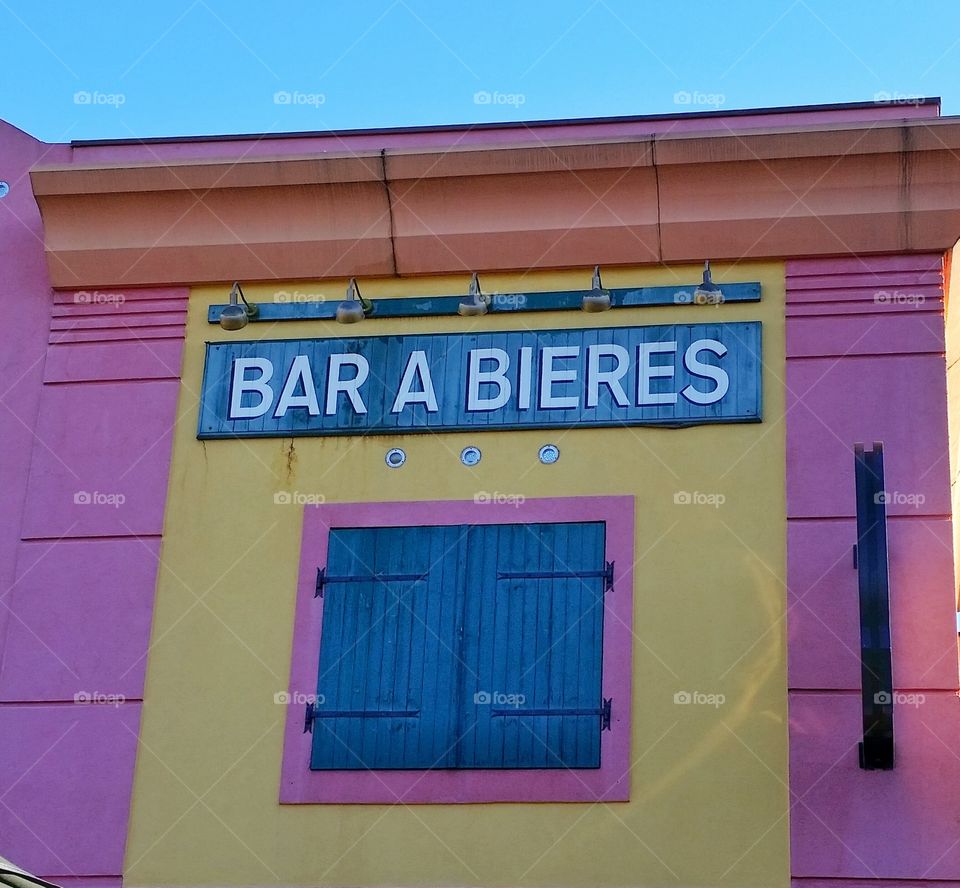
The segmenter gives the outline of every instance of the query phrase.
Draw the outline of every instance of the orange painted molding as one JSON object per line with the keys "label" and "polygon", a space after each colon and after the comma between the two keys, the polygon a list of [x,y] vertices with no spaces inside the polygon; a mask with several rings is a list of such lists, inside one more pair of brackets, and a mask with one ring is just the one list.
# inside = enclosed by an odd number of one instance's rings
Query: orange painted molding
{"label": "orange painted molding", "polygon": [[932,118],[810,127],[530,143],[514,146],[395,150],[274,158],[223,158],[140,164],[65,165],[32,169],[30,180],[44,220],[46,251],[54,288],[111,287],[364,276],[417,275],[480,271],[813,256],[947,250],[960,238],[960,118]]}

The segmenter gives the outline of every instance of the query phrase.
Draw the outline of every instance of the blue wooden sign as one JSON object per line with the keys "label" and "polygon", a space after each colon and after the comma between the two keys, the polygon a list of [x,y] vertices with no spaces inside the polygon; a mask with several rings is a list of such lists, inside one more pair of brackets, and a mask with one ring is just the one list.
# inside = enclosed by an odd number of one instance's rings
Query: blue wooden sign
{"label": "blue wooden sign", "polygon": [[725,323],[527,331],[220,342],[207,344],[198,429],[198,438],[407,433],[435,431],[647,425],[684,426],[707,423],[761,421],[761,325],[758,321]]}

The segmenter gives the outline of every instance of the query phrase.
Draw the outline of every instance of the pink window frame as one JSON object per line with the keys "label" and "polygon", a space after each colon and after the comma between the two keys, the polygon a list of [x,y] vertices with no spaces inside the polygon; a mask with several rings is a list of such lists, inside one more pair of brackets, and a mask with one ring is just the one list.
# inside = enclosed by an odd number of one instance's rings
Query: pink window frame
{"label": "pink window frame", "polygon": [[[526,499],[522,502],[433,501],[326,504],[305,507],[282,768],[280,792],[281,804],[347,803],[390,804],[625,801],[629,800],[632,649],[632,586],[634,551],[634,499],[629,496]],[[330,528],[599,521],[606,522],[606,559],[615,565],[613,589],[605,594],[604,633],[602,661],[602,696],[613,700],[611,729],[601,734],[601,767],[597,769],[425,770],[312,771],[309,767],[312,735],[304,732],[305,703],[316,691],[323,599],[315,597],[316,570],[325,563]]]}

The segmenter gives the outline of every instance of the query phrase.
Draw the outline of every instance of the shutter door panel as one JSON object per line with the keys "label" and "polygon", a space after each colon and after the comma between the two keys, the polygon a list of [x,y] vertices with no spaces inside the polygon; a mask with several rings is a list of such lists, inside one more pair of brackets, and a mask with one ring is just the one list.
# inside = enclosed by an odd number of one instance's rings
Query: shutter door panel
{"label": "shutter door panel", "polygon": [[[469,528],[470,544],[467,550],[466,629],[462,669],[465,674],[462,715],[464,730],[459,766],[477,768],[599,768],[603,605],[604,531],[603,523],[482,526]],[[596,576],[535,576],[540,574],[575,574],[585,571]],[[489,701],[474,702],[473,693],[491,694]],[[512,705],[509,695],[523,695],[523,704]],[[498,578],[498,573],[520,573],[528,576]]]}
{"label": "shutter door panel", "polygon": [[[323,701],[314,711],[312,769],[430,768],[449,746],[449,699],[454,667],[451,647],[439,641],[454,626],[456,602],[444,600],[445,596],[456,598],[456,577],[450,577],[451,561],[455,570],[458,541],[464,533],[458,527],[376,528],[330,530],[317,693]],[[426,575],[422,581],[390,580],[397,575]]]}
{"label": "shutter door panel", "polygon": [[[590,768],[599,766],[603,611],[604,527],[602,523],[546,523],[542,524],[339,529],[330,531],[317,688],[323,702],[314,708],[312,769],[546,768]],[[523,702],[514,706],[509,695],[522,695]]]}

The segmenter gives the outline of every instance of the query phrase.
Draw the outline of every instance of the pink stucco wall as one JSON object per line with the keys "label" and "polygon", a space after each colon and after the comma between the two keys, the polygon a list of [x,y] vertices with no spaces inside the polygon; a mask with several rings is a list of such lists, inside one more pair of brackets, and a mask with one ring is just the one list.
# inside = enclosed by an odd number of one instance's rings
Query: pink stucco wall
{"label": "pink stucco wall", "polygon": [[[792,869],[796,885],[806,888],[920,883],[888,880],[960,880],[960,846],[956,828],[960,789],[958,670],[950,507],[941,256],[903,256],[789,261],[787,267],[788,602]],[[852,550],[856,536],[852,445],[883,441],[887,491],[904,495],[887,507],[894,687],[906,697],[895,708],[896,768],[890,772],[859,769],[856,745],[861,738],[859,604]]]}
{"label": "pink stucco wall", "polygon": [[0,840],[3,854],[33,872],[75,888],[115,888],[121,880],[168,471],[183,342],[187,292],[183,290],[51,294],[46,270],[41,222],[26,173],[36,163],[64,162],[70,151],[64,146],[46,146],[0,123],[0,178],[10,183],[12,192],[0,203],[0,238],[9,257],[0,286],[4,307],[3,392],[0,396],[0,434],[5,452],[0,464],[0,738]]}

